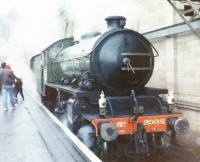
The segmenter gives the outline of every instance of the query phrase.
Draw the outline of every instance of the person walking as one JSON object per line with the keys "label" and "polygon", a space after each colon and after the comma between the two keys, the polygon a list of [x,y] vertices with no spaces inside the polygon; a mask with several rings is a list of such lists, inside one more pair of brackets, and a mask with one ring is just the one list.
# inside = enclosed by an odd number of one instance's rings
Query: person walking
{"label": "person walking", "polygon": [[1,68],[2,68],[0,72],[0,78],[2,86],[2,99],[4,110],[7,111],[8,109],[8,98],[7,98],[9,94],[10,102],[10,103],[13,109],[15,109],[15,105],[13,89],[13,85],[15,77],[15,75],[14,75],[12,70],[7,68],[6,67],[6,63],[4,62],[2,63],[1,64]]}
{"label": "person walking", "polygon": [[18,101],[18,96],[17,98],[18,94],[19,92],[21,96],[24,101],[23,89],[22,85],[23,85],[22,79],[21,78],[17,78],[17,76],[14,83],[14,88],[15,98],[16,104]]}

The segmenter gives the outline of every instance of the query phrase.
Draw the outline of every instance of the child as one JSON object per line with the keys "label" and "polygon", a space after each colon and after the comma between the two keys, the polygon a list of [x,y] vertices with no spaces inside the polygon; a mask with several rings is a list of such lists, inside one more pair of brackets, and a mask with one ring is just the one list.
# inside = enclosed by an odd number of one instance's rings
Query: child
{"label": "child", "polygon": [[14,88],[15,94],[15,98],[17,103],[17,96],[19,92],[21,96],[24,101],[23,89],[22,86],[23,84],[21,78],[15,78]]}

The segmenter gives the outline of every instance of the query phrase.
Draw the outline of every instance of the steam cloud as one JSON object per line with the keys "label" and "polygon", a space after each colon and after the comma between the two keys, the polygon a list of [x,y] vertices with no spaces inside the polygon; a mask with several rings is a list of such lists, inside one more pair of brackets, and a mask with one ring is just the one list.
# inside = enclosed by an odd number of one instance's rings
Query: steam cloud
{"label": "steam cloud", "polygon": [[0,15],[5,15],[5,12],[8,16],[9,35],[8,40],[4,40],[0,39],[0,56],[6,56],[7,58],[6,62],[8,62],[12,67],[16,75],[20,77],[24,80],[25,85],[30,88],[32,83],[30,79],[31,72],[30,72],[28,67],[30,58],[34,55],[38,54],[45,48],[57,40],[62,39],[64,35],[61,23],[61,20],[58,14],[58,11],[61,7],[65,9],[66,13],[66,17],[72,25],[73,32],[73,36],[79,38],[83,34],[90,31],[104,31],[106,26],[104,19],[108,16],[115,15],[125,16],[127,19],[127,28],[135,29],[137,25],[137,21],[139,6],[134,0],[126,0],[126,2],[122,2],[121,0],[0,0]]}
{"label": "steam cloud", "polygon": [[0,0],[0,18],[4,17],[9,29],[8,38],[4,39],[0,38],[0,54],[1,58],[6,57],[6,63],[10,64],[15,74],[23,79],[25,87],[29,88],[32,87],[30,91],[35,91],[36,89],[34,86],[33,81],[31,74],[29,67],[29,61],[32,56],[40,53],[44,48],[48,46],[53,42],[57,40],[62,38],[61,29],[60,25],[57,11],[63,1],[55,0]]}
{"label": "steam cloud", "polygon": [[140,8],[140,4],[135,1],[137,0],[127,0],[123,1],[119,0],[71,0],[65,0],[65,6],[67,14],[67,19],[68,17],[69,21],[74,23],[73,29],[73,33],[78,39],[84,33],[92,31],[105,31],[105,27],[106,27],[104,19],[108,16],[112,16],[116,15],[121,16],[125,16],[127,19],[127,23],[126,27],[129,28],[137,30],[137,19],[139,14]]}

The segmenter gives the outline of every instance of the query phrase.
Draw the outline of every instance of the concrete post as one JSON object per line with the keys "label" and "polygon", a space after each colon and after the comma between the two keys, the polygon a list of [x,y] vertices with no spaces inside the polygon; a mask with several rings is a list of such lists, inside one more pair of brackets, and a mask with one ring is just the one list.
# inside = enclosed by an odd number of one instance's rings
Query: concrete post
{"label": "concrete post", "polygon": [[[167,87],[169,91],[173,91],[176,96],[177,96],[177,85],[176,87],[177,81],[177,58],[176,60],[177,55],[176,38],[177,37],[169,37],[171,38],[167,38],[165,43],[166,59],[166,81]],[[166,5],[165,10],[166,14],[167,13],[165,18],[166,22],[166,24],[171,24],[171,25],[175,23],[175,11],[174,13],[173,8],[168,5]]]}

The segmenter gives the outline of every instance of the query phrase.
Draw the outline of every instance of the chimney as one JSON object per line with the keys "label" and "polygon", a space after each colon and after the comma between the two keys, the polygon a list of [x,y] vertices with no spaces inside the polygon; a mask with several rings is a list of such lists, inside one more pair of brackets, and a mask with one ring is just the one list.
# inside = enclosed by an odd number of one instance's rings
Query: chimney
{"label": "chimney", "polygon": [[107,27],[109,30],[119,28],[124,28],[126,22],[126,18],[122,16],[110,16],[106,18],[105,19],[107,23]]}

